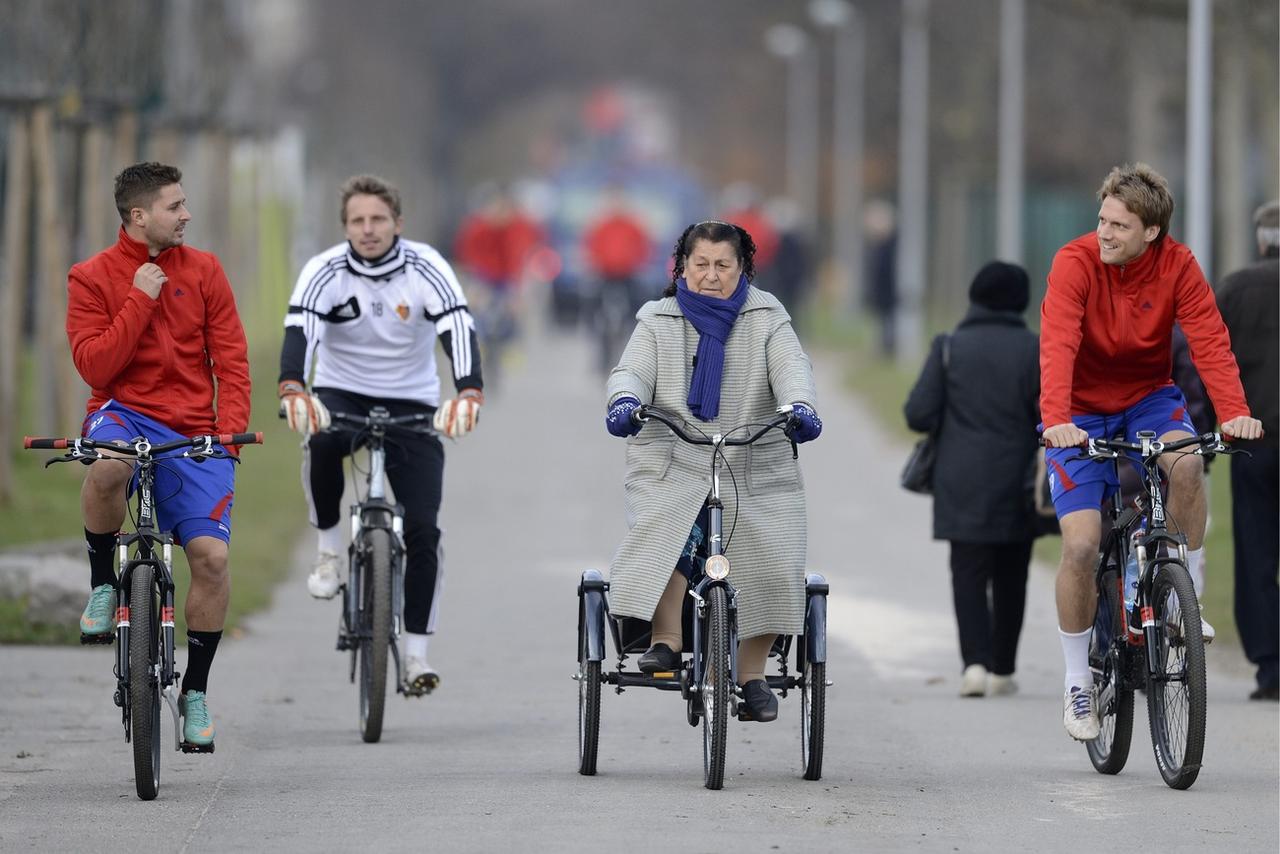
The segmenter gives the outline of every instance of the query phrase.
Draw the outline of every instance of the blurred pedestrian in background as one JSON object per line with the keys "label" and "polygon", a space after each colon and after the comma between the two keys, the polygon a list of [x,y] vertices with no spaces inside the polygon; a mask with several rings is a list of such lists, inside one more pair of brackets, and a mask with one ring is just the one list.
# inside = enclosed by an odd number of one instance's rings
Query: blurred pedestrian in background
{"label": "blurred pedestrian in background", "polygon": [[657,287],[649,288],[644,280],[644,272],[650,256],[651,238],[642,221],[632,212],[623,188],[613,187],[606,192],[601,210],[588,225],[582,236],[582,249],[587,265],[594,279],[596,298],[595,324],[600,343],[600,368],[606,375],[614,366],[634,326],[634,315],[646,301],[657,296]]}
{"label": "blurred pedestrian in background", "polygon": [[879,333],[879,354],[887,360],[896,356],[896,313],[898,302],[896,268],[897,231],[893,207],[882,199],[868,203],[864,217],[864,227],[867,240],[867,252],[864,303],[877,322]]}
{"label": "blurred pedestrian in background", "polygon": [[1231,480],[1235,586],[1235,617],[1245,655],[1256,667],[1257,686],[1250,699],[1280,700],[1280,588],[1276,582],[1280,565],[1280,384],[1280,335],[1277,330],[1280,313],[1280,202],[1273,201],[1255,212],[1257,244],[1262,260],[1225,278],[1217,293],[1218,305],[1228,329],[1246,396],[1263,423],[1263,439],[1235,443],[1253,455],[1232,455],[1230,470]]}
{"label": "blurred pedestrian in background", "polygon": [[963,665],[960,694],[967,697],[1012,693],[1018,643],[1023,621],[1027,575],[1036,528],[1026,480],[1037,451],[1038,398],[1040,393],[1038,339],[1023,320],[1030,293],[1028,274],[1020,266],[996,261],[983,266],[971,283],[969,311],[954,332],[936,338],[903,410],[910,428],[923,432],[938,431],[937,457],[933,477],[933,538],[949,541],[953,594]]}
{"label": "blurred pedestrian in background", "polygon": [[472,290],[476,321],[484,348],[490,388],[496,387],[501,376],[504,354],[519,335],[521,314],[520,291],[532,257],[545,238],[539,225],[524,212],[509,191],[503,187],[487,187],[480,191],[478,208],[462,222],[455,240],[455,260],[479,287]]}
{"label": "blurred pedestrian in background", "polygon": [[800,212],[794,201],[785,197],[776,197],[766,204],[765,211],[777,234],[777,246],[771,266],[761,272],[759,278],[760,286],[774,294],[792,317],[793,326],[797,324],[803,305],[808,296],[812,282],[811,274],[810,251],[801,229]]}

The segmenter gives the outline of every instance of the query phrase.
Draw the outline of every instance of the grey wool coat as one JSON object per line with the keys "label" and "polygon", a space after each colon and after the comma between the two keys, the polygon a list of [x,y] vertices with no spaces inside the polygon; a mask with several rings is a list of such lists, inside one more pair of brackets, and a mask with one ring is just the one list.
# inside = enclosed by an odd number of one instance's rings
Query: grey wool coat
{"label": "grey wool coat", "polygon": [[[606,389],[609,403],[626,394],[682,417],[690,434],[722,432],[747,422],[766,422],[780,405],[803,402],[817,410],[812,368],[792,328],[789,316],[775,296],[752,287],[726,342],[719,417],[708,423],[691,414],[687,401],[699,334],[683,315],[674,296],[650,302],[637,312],[637,325]],[[753,445],[725,449],[729,472],[722,464],[720,492],[724,507],[724,530],[731,567],[729,579],[738,591],[738,626],[740,639],[771,633],[794,634],[802,631],[807,530],[803,478],[790,444],[781,431],[771,431]],[[682,442],[664,425],[651,419],[626,445],[625,502],[629,531],[612,559],[609,600],[611,613],[649,620],[653,614],[711,486],[711,449]]]}

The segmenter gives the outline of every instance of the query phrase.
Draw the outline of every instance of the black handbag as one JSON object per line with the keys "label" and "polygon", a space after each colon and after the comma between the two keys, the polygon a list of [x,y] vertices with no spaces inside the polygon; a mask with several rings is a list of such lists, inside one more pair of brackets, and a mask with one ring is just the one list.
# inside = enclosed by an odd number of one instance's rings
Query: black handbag
{"label": "black handbag", "polygon": [[[910,453],[900,476],[900,485],[906,490],[921,494],[932,494],[933,484],[933,474],[937,453],[937,440],[942,421],[940,413],[938,424],[933,430],[918,441]],[[949,360],[950,335],[944,335],[942,341],[942,361],[944,380],[943,387],[945,395],[945,381]],[[945,397],[943,410],[945,414]]]}

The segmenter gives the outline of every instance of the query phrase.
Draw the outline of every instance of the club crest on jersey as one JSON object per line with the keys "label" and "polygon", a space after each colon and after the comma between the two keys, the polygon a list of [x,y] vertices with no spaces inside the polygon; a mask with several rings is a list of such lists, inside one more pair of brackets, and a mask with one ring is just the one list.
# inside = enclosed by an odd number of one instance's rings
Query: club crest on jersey
{"label": "club crest on jersey", "polygon": [[402,321],[408,321],[410,314],[410,307],[406,304],[402,303],[397,305],[395,311]]}

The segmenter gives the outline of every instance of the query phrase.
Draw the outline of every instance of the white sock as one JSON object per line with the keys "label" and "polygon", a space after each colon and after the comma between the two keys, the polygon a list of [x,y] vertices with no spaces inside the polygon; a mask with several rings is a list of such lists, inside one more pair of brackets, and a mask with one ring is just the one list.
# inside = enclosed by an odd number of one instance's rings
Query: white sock
{"label": "white sock", "polygon": [[425,634],[419,634],[407,632],[405,634],[405,658],[412,657],[426,660],[427,654],[429,636]]}
{"label": "white sock", "polygon": [[1205,584],[1204,561],[1204,550],[1203,546],[1197,549],[1187,551],[1188,561],[1187,568],[1192,580],[1194,588],[1198,599],[1203,596]]}
{"label": "white sock", "polygon": [[337,554],[341,554],[344,546],[343,539],[343,533],[341,525],[335,525],[326,529],[318,529],[318,551],[325,551]]}
{"label": "white sock", "polygon": [[1064,690],[1075,688],[1086,689],[1093,685],[1093,677],[1088,664],[1088,657],[1091,629],[1078,633],[1068,633],[1059,628],[1060,637],[1066,669],[1064,684]]}

